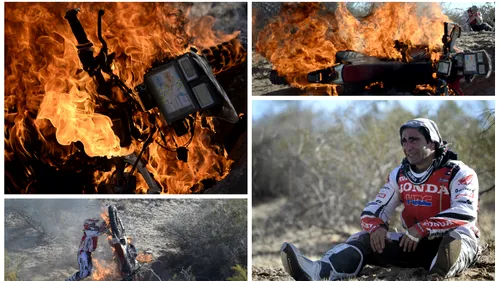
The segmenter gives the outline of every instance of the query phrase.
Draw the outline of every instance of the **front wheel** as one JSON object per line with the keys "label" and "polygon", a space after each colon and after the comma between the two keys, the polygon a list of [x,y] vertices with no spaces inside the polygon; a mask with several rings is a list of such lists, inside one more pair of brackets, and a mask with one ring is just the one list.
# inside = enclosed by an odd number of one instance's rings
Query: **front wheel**
{"label": "front wheel", "polygon": [[124,233],[125,235],[125,230],[121,221],[118,215],[117,209],[114,205],[110,205],[108,208],[109,219],[112,232],[114,236],[120,239],[123,238]]}

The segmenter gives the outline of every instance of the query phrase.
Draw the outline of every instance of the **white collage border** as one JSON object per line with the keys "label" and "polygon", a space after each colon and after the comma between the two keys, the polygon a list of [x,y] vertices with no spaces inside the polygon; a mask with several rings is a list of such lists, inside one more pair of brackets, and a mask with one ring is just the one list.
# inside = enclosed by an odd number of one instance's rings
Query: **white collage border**
{"label": "white collage border", "polygon": [[[321,96],[275,96],[271,97],[265,96],[253,96],[252,93],[252,23],[252,2],[265,2],[263,1],[247,1],[235,0],[234,2],[242,2],[247,3],[247,38],[249,38],[247,49],[247,90],[248,94],[247,113],[247,156],[248,160],[247,177],[247,195],[136,195],[27,195],[5,195],[5,182],[2,181],[2,200],[0,200],[0,213],[1,217],[0,222],[1,236],[0,247],[2,250],[0,258],[0,273],[4,279],[5,269],[5,255],[5,238],[4,225],[5,227],[4,207],[5,199],[88,199],[92,198],[119,199],[247,199],[247,229],[248,235],[247,240],[248,250],[247,254],[248,280],[252,280],[252,184],[251,174],[252,164],[251,150],[252,144],[252,100],[304,100],[308,101],[315,100],[391,100],[432,100],[429,97],[397,97],[393,96],[383,97],[376,96],[372,97],[345,97],[339,96],[335,97]],[[497,101],[496,95],[498,91],[495,88],[495,96],[487,96],[473,97],[469,96],[459,97],[432,97],[433,100],[494,100],[496,109]],[[0,27],[3,35],[4,33],[5,4],[0,7]],[[4,35],[0,38],[0,49],[2,56],[2,61],[5,65]],[[496,137],[495,142],[495,163],[498,163],[500,143]],[[227,1],[151,1],[154,2],[229,2]],[[4,160],[0,164],[0,176],[5,179]],[[386,1],[376,0],[371,2],[430,2],[421,0],[413,1]],[[76,2],[140,2],[127,0],[125,1],[73,1]],[[497,168],[495,172],[495,185],[498,180],[500,174]],[[498,223],[495,226],[495,233],[500,234],[500,227]],[[500,259],[499,251],[495,251],[495,257],[496,261]],[[4,83],[1,83],[0,92],[5,93]],[[471,3],[469,0],[448,1],[455,2]],[[498,211],[498,207],[495,207],[495,218],[499,218]],[[5,147],[4,141],[0,146],[0,150],[4,151]],[[5,2],[37,2],[35,1],[2,1]],[[290,2],[319,2],[317,1],[287,1]],[[73,2],[71,1],[43,1],[46,2]],[[0,71],[4,77],[4,68],[2,67]],[[499,83],[495,75],[495,86]],[[495,130],[497,130],[499,125],[495,122]],[[3,108],[4,102],[2,98],[0,103]],[[267,2],[286,2],[272,0]],[[318,1],[321,2],[337,2],[335,1]],[[496,41],[499,34],[495,34]],[[497,10],[495,17],[500,13]],[[4,128],[4,122],[0,127]],[[495,199],[499,199],[497,195]]]}

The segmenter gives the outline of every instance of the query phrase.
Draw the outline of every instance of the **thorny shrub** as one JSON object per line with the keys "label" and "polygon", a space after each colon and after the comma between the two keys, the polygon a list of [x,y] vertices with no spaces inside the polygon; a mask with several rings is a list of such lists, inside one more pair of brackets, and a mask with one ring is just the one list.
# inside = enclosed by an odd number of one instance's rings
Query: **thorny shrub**
{"label": "thorny shrub", "polygon": [[246,264],[247,258],[247,200],[190,200],[190,204],[185,204],[181,220],[178,216],[167,216],[164,229],[165,234],[172,243],[171,247],[178,250],[158,257],[159,262],[168,265],[170,272],[176,272],[179,277],[183,269],[190,269],[189,273],[199,278],[203,277],[212,280],[224,280],[233,275],[231,267],[236,264]]}

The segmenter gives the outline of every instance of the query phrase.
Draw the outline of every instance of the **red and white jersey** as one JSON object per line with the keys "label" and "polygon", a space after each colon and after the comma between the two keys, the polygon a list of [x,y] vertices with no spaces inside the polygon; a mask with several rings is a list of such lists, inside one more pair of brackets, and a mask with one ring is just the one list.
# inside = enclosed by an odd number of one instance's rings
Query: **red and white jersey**
{"label": "red and white jersey", "polygon": [[84,230],[84,234],[82,237],[79,249],[79,252],[94,252],[97,246],[98,242],[98,236],[102,235],[104,233],[98,230]]}
{"label": "red and white jersey", "polygon": [[392,216],[398,206],[402,203],[404,208],[401,214],[403,226],[406,230],[417,224],[417,231],[424,237],[439,237],[451,229],[457,229],[467,233],[472,237],[479,236],[479,231],[476,225],[478,214],[478,195],[479,187],[477,175],[473,170],[460,161],[450,161],[442,167],[434,171],[427,181],[423,184],[417,185],[410,182],[404,175],[400,165],[389,174],[387,181],[374,200],[368,203],[361,214],[361,225],[364,230],[371,233],[384,225]]}
{"label": "red and white jersey", "polygon": [[474,12],[470,9],[466,11],[465,11],[463,16],[462,16],[466,23],[469,23],[473,25],[479,25],[483,23],[483,20],[481,12],[479,11]]}

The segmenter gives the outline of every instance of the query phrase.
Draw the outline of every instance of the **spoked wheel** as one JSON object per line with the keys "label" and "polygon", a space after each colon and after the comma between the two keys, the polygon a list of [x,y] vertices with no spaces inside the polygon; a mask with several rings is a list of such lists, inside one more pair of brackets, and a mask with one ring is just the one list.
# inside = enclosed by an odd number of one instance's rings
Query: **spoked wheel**
{"label": "spoked wheel", "polygon": [[117,208],[113,205],[112,205],[108,207],[108,211],[110,222],[111,229],[115,237],[122,238],[125,233],[125,230],[117,212]]}
{"label": "spoked wheel", "polygon": [[128,246],[128,241],[121,241],[124,239],[125,229],[118,215],[117,209],[114,205],[108,206],[108,211],[111,229],[114,237],[120,238],[120,244],[115,244],[114,246],[116,254],[120,260],[120,270],[124,275],[128,275],[132,272],[134,268],[133,264],[129,261],[129,256],[126,250],[123,246]]}

